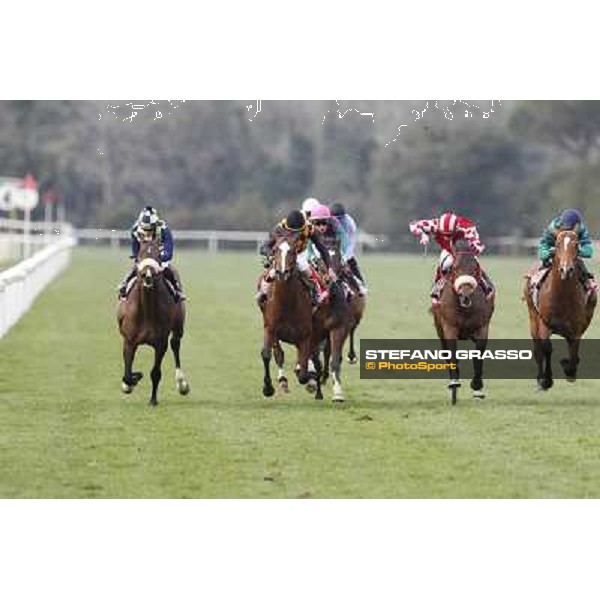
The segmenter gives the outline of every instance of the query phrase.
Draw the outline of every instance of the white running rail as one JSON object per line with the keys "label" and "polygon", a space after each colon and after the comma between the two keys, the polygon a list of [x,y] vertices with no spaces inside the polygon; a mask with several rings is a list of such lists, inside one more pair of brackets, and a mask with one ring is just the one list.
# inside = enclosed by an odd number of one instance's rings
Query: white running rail
{"label": "white running rail", "polygon": [[4,336],[9,330],[29,309],[38,295],[69,263],[72,247],[77,243],[73,237],[68,236],[53,244],[46,247],[27,259],[0,273],[0,339]]}

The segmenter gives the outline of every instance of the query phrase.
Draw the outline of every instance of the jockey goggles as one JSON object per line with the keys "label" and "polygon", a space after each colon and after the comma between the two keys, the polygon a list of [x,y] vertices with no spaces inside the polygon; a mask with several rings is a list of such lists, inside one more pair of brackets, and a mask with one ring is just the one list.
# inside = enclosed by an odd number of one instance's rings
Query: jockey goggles
{"label": "jockey goggles", "polygon": [[315,226],[327,226],[328,224],[328,220],[324,220],[319,219],[315,220],[312,220],[311,223]]}

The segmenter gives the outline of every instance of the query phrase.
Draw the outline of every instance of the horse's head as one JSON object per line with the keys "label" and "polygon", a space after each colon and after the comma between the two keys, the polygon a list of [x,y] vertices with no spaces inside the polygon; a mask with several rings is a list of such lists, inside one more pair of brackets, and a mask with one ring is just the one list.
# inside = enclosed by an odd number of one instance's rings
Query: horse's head
{"label": "horse's head", "polygon": [[464,308],[469,308],[472,304],[472,295],[477,288],[478,282],[478,278],[480,275],[480,268],[475,256],[471,250],[461,250],[455,253],[451,280],[454,292],[456,293],[459,305]]}
{"label": "horse's head", "polygon": [[163,270],[160,259],[160,251],[156,240],[149,238],[141,241],[136,264],[137,272],[145,289],[150,289],[154,287]]}
{"label": "horse's head", "polygon": [[575,274],[576,259],[578,255],[578,236],[576,232],[567,230],[558,233],[556,238],[554,262],[557,266],[562,280],[570,279]]}
{"label": "horse's head", "polygon": [[294,242],[290,237],[286,236],[278,239],[273,247],[272,253],[273,257],[273,261],[276,277],[279,280],[288,280],[296,265],[297,254],[294,246]]}

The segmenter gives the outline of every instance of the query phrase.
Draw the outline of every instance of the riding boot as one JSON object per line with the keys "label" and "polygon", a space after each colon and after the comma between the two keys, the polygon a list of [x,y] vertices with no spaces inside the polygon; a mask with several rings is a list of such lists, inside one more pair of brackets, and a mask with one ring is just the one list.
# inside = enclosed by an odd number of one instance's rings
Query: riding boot
{"label": "riding boot", "polygon": [[587,269],[587,266],[583,260],[578,260],[581,271],[581,282],[586,292],[586,301],[590,297],[593,292],[597,291],[598,285],[595,279],[593,274]]}
{"label": "riding boot", "polygon": [[307,270],[300,272],[303,280],[308,285],[313,301],[313,305],[318,305],[324,302],[329,296],[329,292],[325,284],[315,269],[311,267]]}
{"label": "riding boot", "polygon": [[270,269],[265,269],[265,271],[260,279],[259,288],[255,296],[255,299],[259,306],[260,306],[266,301],[269,290],[274,277],[274,271]]}
{"label": "riding boot", "polygon": [[489,278],[486,272],[482,270],[481,273],[481,279],[482,285],[486,299],[489,300],[492,296],[495,291],[495,287]]}
{"label": "riding boot", "polygon": [[434,283],[431,291],[432,305],[434,306],[438,306],[440,302],[442,292],[446,282],[446,277],[440,276]]}
{"label": "riding boot", "polygon": [[173,271],[169,266],[164,269],[164,275],[172,285],[175,293],[175,301],[178,302],[185,300],[186,298],[181,287],[180,283],[176,277]]}
{"label": "riding boot", "polygon": [[347,262],[348,266],[349,266],[351,271],[358,286],[359,291],[359,295],[363,296],[367,294],[368,290],[361,272],[359,268],[355,257],[351,257]]}
{"label": "riding boot", "polygon": [[135,265],[130,272],[126,276],[119,285],[118,290],[118,299],[125,299],[128,285],[131,280],[136,276],[137,270]]}

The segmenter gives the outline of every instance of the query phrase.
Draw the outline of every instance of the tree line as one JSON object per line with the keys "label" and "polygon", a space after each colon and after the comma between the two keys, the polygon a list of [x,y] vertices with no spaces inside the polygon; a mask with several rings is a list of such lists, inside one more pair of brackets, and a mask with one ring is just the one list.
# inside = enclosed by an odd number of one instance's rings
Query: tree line
{"label": "tree line", "polygon": [[125,228],[145,203],[154,203],[175,228],[265,229],[308,196],[345,203],[364,229],[393,237],[406,234],[408,219],[432,217],[449,208],[476,219],[485,236],[515,234],[535,236],[554,213],[567,206],[582,209],[593,233],[600,230],[600,204],[595,196],[600,180],[600,101],[261,101],[241,101],[0,101],[0,176],[21,176],[31,171],[43,190],[51,190],[65,207],[68,218],[79,226]]}

